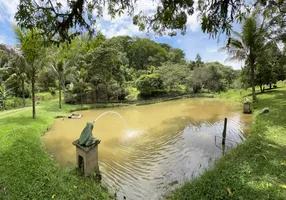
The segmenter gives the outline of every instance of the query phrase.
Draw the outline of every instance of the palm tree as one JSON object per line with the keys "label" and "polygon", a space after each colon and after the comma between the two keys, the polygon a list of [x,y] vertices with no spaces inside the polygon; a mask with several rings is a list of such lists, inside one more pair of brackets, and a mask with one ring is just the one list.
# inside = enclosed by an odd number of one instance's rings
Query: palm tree
{"label": "palm tree", "polygon": [[9,62],[8,67],[13,69],[13,72],[6,81],[8,84],[10,81],[14,81],[20,85],[21,85],[22,95],[23,106],[25,107],[25,82],[27,79],[27,74],[26,76],[27,68],[27,63],[24,57],[22,56],[13,56],[15,57],[11,59],[11,62]]}
{"label": "palm tree", "polygon": [[35,93],[36,89],[35,86],[36,80],[36,76],[38,72],[38,69],[47,63],[46,57],[45,54],[45,49],[43,45],[43,40],[41,35],[36,33],[38,31],[33,29],[27,32],[22,32],[21,29],[16,26],[14,26],[14,32],[18,41],[20,45],[20,48],[24,57],[27,62],[27,72],[26,72],[28,77],[31,82],[32,94],[32,116],[34,120],[36,117],[36,110]]}
{"label": "palm tree", "polygon": [[5,45],[0,44],[0,52],[2,53],[1,60],[7,60],[1,69],[0,67],[0,71],[6,71],[12,69],[12,73],[6,81],[8,83],[11,81],[16,81],[20,86],[21,84],[23,103],[24,108],[25,106],[25,93],[24,84],[27,77],[26,73],[27,63],[27,62],[21,52],[18,48],[11,48]]}
{"label": "palm tree", "polygon": [[268,47],[268,43],[266,41],[266,37],[267,33],[266,28],[264,25],[264,21],[259,24],[257,19],[255,15],[253,15],[247,18],[246,18],[243,25],[242,32],[240,33],[233,31],[232,33],[232,37],[230,37],[226,46],[220,49],[228,53],[228,60],[245,60],[246,64],[250,67],[250,73],[252,92],[253,101],[256,101],[255,86],[255,70],[257,59],[261,52]]}
{"label": "palm tree", "polygon": [[64,102],[65,100],[65,86],[66,78],[76,69],[73,67],[69,67],[69,61],[66,61],[60,60],[55,57],[53,60],[52,58],[51,67],[53,71],[56,75],[58,79],[59,97],[59,106],[60,110],[62,108],[61,93],[61,92],[63,88],[64,98]]}
{"label": "palm tree", "polygon": [[74,75],[72,76],[73,80],[74,87],[80,90],[81,106],[83,106],[83,94],[86,89],[90,86],[90,84],[86,82],[87,75],[87,71],[83,68],[80,68],[82,69],[76,71]]}
{"label": "palm tree", "polygon": [[9,95],[10,95],[11,89],[6,89],[6,87],[5,83],[2,83],[0,86],[0,100],[2,104],[1,106],[3,111],[4,110],[6,109],[6,101]]}

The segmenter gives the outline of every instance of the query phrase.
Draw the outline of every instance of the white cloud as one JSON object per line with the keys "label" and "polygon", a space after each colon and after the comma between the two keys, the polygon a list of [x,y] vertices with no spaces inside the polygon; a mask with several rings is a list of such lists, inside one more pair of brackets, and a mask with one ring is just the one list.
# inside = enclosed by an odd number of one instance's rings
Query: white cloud
{"label": "white cloud", "polygon": [[112,37],[116,36],[125,35],[133,36],[142,34],[142,32],[140,32],[138,27],[133,25],[132,23],[128,23],[127,21],[126,25],[118,25],[124,22],[120,22],[117,24],[107,23],[103,24],[99,24],[99,27],[101,31],[105,36],[109,38]]}
{"label": "white cloud", "polygon": [[[108,16],[108,11],[105,7],[103,11],[103,16],[99,21],[100,27],[102,28],[101,31],[109,37],[116,36],[124,34],[131,36],[138,35],[142,35],[145,33],[140,32],[137,26],[133,25],[132,19],[131,15],[130,17],[127,12],[125,12],[121,15],[117,15],[115,18],[111,18],[109,14]],[[151,14],[155,12],[157,7],[160,3],[160,1],[156,0],[137,0],[135,8],[133,13],[137,14],[141,11],[148,14]],[[200,27],[200,23],[198,19],[198,11],[195,10],[194,14],[190,16],[188,16],[187,23],[188,30],[186,31],[196,32],[198,31]],[[195,9],[197,6],[197,0],[195,0],[194,7]]]}
{"label": "white cloud", "polygon": [[213,53],[218,52],[218,48],[207,48],[207,53]]}
{"label": "white cloud", "polygon": [[8,21],[12,23],[15,23],[14,16],[15,12],[16,14],[18,3],[19,5],[19,0],[0,0],[0,7],[1,13],[0,18],[0,22]]}
{"label": "white cloud", "polygon": [[200,26],[200,22],[198,18],[199,12],[197,11],[198,1],[199,0],[195,0],[194,3],[194,11],[193,15],[188,16],[187,20],[187,24],[189,28],[192,32],[197,32],[199,30]]}
{"label": "white cloud", "polygon": [[[105,7],[103,11],[103,15],[101,19],[97,22],[100,24],[96,27],[100,29],[102,33],[108,37],[123,35],[136,36],[143,35],[144,33],[140,31],[138,27],[134,25],[133,24],[132,20],[133,20],[131,16],[129,16],[127,12],[122,13],[121,15],[117,15],[115,18],[111,18],[111,17],[108,13],[108,9]],[[136,2],[136,7],[135,5],[134,13],[137,14],[141,11],[145,13],[149,13],[149,14],[155,11],[157,7],[158,3],[158,1],[150,0],[140,0]]]}
{"label": "white cloud", "polygon": [[199,22],[197,13],[195,12],[193,15],[189,16],[188,15],[187,25],[188,25],[190,30],[193,32],[197,32],[199,30],[200,26],[200,22]]}
{"label": "white cloud", "polygon": [[244,60],[242,61],[231,61],[227,60],[228,56],[227,53],[220,53],[219,52],[220,56],[219,55],[220,59],[218,59],[218,61],[225,65],[230,66],[232,66],[233,69],[242,69],[240,68],[244,67]]}

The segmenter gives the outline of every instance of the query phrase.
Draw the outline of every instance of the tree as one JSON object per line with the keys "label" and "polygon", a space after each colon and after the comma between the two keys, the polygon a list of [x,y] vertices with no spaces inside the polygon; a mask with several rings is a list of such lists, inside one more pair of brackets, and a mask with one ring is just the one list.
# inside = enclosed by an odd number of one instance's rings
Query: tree
{"label": "tree", "polygon": [[0,100],[2,104],[1,106],[3,111],[4,110],[6,109],[6,101],[9,95],[10,95],[11,89],[7,89],[5,83],[2,83],[0,86]]}
{"label": "tree", "polygon": [[208,68],[214,68],[212,69],[217,70],[217,73],[219,73],[220,78],[223,83],[224,81],[224,86],[222,87],[231,87],[232,84],[234,80],[238,78],[239,74],[239,72],[238,71],[233,69],[233,68],[229,66],[225,66],[222,64],[218,62],[208,62],[210,63],[205,63],[205,66]]}
{"label": "tree", "polygon": [[[106,96],[105,100],[107,104],[108,98],[108,83],[113,77],[113,71],[115,70],[119,70],[121,65],[120,55],[119,54],[116,48],[112,42],[113,41],[109,42],[108,41],[101,46],[95,49],[93,53],[92,54],[92,60],[90,64],[89,70],[90,72],[89,76],[95,78],[105,85],[105,92]],[[97,82],[96,84],[94,80],[95,85],[97,85]]]}
{"label": "tree", "polygon": [[202,59],[200,55],[201,54],[196,54],[195,62],[195,66],[198,67],[202,67],[204,63],[203,64]]}
{"label": "tree", "polygon": [[[57,87],[56,83],[57,77],[55,77],[55,72],[50,68],[52,67],[48,66],[47,67],[43,67],[39,72],[37,76],[38,78],[37,85],[39,90],[42,91],[50,91],[51,88]],[[48,64],[50,65],[50,63]]]}
{"label": "tree", "polygon": [[83,96],[84,92],[88,89],[88,87],[90,84],[86,82],[88,72],[83,68],[80,68],[82,69],[76,71],[73,75],[72,77],[72,81],[74,85],[74,89],[79,89],[80,93],[81,106],[83,106]]}
{"label": "tree", "polygon": [[250,76],[252,91],[252,95],[253,101],[256,101],[255,86],[255,69],[258,57],[260,52],[261,52],[268,47],[268,42],[267,44],[265,40],[267,33],[265,26],[263,22],[259,24],[259,22],[254,14],[245,19],[243,26],[242,33],[240,33],[233,31],[233,37],[230,37],[226,46],[222,50],[226,51],[229,56],[229,60],[245,60],[247,66],[249,66],[250,72]]}
{"label": "tree", "polygon": [[6,81],[8,86],[10,82],[15,82],[16,85],[21,85],[22,95],[23,106],[25,107],[25,82],[27,79],[26,71],[27,67],[27,65],[26,61],[24,57],[18,57],[17,55],[17,57],[13,59],[9,66],[13,69],[13,72]]}
{"label": "tree", "polygon": [[59,109],[63,108],[62,107],[62,102],[61,97],[62,90],[63,88],[64,97],[65,95],[65,84],[67,76],[71,75],[72,71],[76,70],[75,69],[74,67],[69,67],[69,61],[64,61],[60,59],[60,60],[56,57],[58,56],[54,56],[54,59],[52,59],[51,66],[52,69],[58,79],[59,98]]}
{"label": "tree", "polygon": [[182,85],[187,83],[187,76],[191,74],[191,70],[189,69],[187,65],[179,64],[178,63],[176,64],[166,63],[166,64],[160,67],[159,66],[158,73],[159,73],[161,78],[163,81],[165,88],[171,89],[171,90],[177,87],[181,84]]}
{"label": "tree", "polygon": [[134,40],[129,43],[127,51],[127,57],[129,61],[129,67],[131,67],[135,69],[141,69],[145,70],[149,68],[151,66],[160,66],[165,62],[167,61],[167,56],[168,52],[158,44],[155,42],[149,39],[136,37]]}
{"label": "tree", "polygon": [[[97,18],[102,17],[104,8],[107,8],[109,14],[114,17],[125,12],[133,17],[133,23],[139,26],[140,30],[148,30],[152,29],[155,33],[162,34],[176,35],[179,29],[182,34],[186,33],[188,16],[193,14],[195,9],[194,4],[194,0],[160,0],[157,5],[155,12],[147,12],[140,11],[134,14],[134,8],[138,7],[138,0],[114,0],[110,1],[104,0],[100,1],[78,0],[67,0],[66,8],[64,10],[62,1],[43,0],[40,2],[28,0],[20,0],[17,12],[15,18],[21,28],[31,28],[35,27],[41,30],[43,34],[47,35],[48,40],[56,42],[71,41],[72,38],[79,34],[83,28],[87,29],[90,33],[93,33]],[[239,21],[244,18],[245,14],[250,12],[252,6],[260,6],[265,9],[271,9],[271,6],[275,6],[285,13],[284,4],[283,0],[275,0],[271,1],[259,0],[252,1],[242,0],[205,0],[198,0],[198,9],[200,13],[202,31],[209,33],[214,37],[221,33],[225,33],[229,34],[232,27],[232,22]]]}
{"label": "tree", "polygon": [[167,59],[169,62],[176,63],[176,64],[181,63],[185,64],[186,62],[185,58],[185,54],[183,50],[176,48],[169,48],[171,49],[167,50],[168,51],[167,58]]}
{"label": "tree", "polygon": [[208,79],[208,74],[207,70],[203,67],[196,67],[193,72],[191,80],[191,83],[193,90],[194,93],[199,93],[202,88],[203,88],[205,84],[207,79]]}
{"label": "tree", "polygon": [[139,78],[136,82],[137,89],[139,90],[142,95],[151,95],[152,93],[153,92],[164,88],[163,86],[163,82],[159,74],[157,73],[147,75],[145,74],[139,77]]}
{"label": "tree", "polygon": [[37,30],[26,31],[22,31],[20,28],[16,27],[15,26],[14,30],[16,37],[20,44],[20,48],[26,61],[27,61],[27,74],[30,80],[31,80],[32,92],[32,105],[33,109],[32,114],[33,119],[36,119],[35,96],[35,90],[36,76],[40,67],[41,67],[46,63],[45,56],[45,50],[43,44],[43,40],[40,34],[38,34]]}
{"label": "tree", "polygon": [[0,45],[0,51],[2,51],[2,58],[6,56],[6,60],[5,64],[2,69],[2,71],[9,71],[9,76],[5,82],[8,86],[11,82],[15,82],[16,86],[21,85],[22,95],[23,105],[25,108],[25,81],[27,78],[26,72],[27,68],[27,62],[24,57],[19,50],[20,49],[13,48],[9,48],[4,45]]}

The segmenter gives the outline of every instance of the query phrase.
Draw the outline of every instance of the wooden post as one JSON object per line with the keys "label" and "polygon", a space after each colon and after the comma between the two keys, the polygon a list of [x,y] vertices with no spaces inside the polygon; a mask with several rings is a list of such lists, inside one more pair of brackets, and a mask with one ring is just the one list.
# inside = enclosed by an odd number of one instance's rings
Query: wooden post
{"label": "wooden post", "polygon": [[222,135],[222,145],[225,145],[226,134],[227,124],[227,118],[225,118],[224,123],[224,127]]}

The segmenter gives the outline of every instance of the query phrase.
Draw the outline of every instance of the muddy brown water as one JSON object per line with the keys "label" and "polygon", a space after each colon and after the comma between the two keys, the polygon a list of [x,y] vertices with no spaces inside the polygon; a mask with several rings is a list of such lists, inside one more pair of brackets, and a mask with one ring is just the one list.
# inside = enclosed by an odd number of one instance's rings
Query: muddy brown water
{"label": "muddy brown water", "polygon": [[216,159],[222,156],[221,139],[224,118],[228,117],[226,151],[236,146],[245,139],[247,132],[247,127],[251,122],[251,116],[242,114],[242,105],[215,99],[194,98],[141,106],[135,106],[107,109],[100,109],[81,111],[83,118],[79,119],[57,119],[51,129],[44,137],[45,145],[48,150],[62,166],[67,167],[75,166],[75,148],[71,143],[78,138],[87,121],[91,122],[104,112],[111,110],[119,113],[125,119],[127,126],[116,114],[106,114],[94,123],[93,135],[101,140],[99,147],[99,163],[102,176],[102,182],[109,187],[111,191],[115,193],[118,199],[162,199],[164,195],[200,174],[211,167]]}

